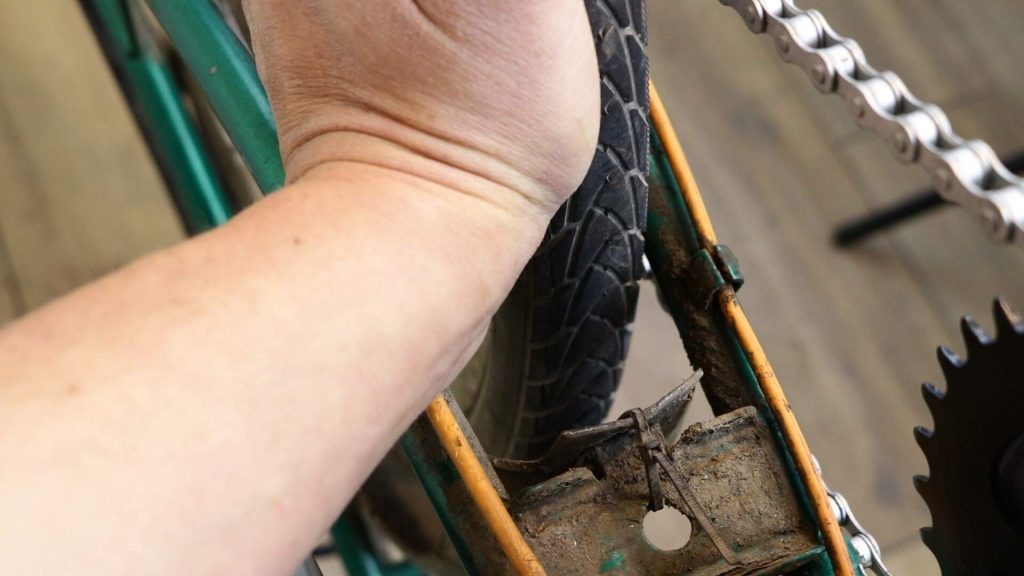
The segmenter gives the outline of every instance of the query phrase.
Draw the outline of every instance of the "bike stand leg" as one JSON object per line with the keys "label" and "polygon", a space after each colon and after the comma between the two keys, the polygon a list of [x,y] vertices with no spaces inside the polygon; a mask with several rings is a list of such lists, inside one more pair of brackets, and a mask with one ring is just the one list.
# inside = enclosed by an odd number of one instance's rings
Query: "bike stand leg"
{"label": "bike stand leg", "polygon": [[947,204],[935,190],[926,190],[900,200],[890,206],[879,209],[860,217],[851,220],[839,226],[833,236],[833,242],[840,247],[849,247],[872,235],[901,223],[914,217],[922,215]]}
{"label": "bike stand leg", "polygon": [[[944,201],[935,190],[925,190],[888,206],[851,220],[838,226],[833,236],[834,243],[840,247],[849,247],[879,232],[945,205]],[[1024,153],[1019,153],[1005,160],[1005,165],[1008,170],[1018,174],[1024,171]]]}

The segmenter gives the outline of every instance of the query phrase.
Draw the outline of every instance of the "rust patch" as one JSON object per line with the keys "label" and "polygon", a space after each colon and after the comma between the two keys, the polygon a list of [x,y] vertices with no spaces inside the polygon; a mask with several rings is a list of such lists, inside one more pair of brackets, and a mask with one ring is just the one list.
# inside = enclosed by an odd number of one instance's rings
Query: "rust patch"
{"label": "rust patch", "polygon": [[[704,370],[705,376],[702,380],[702,386],[714,413],[720,415],[747,405],[755,404],[756,400],[745,387],[731,354],[731,346],[718,329],[713,311],[698,301],[693,289],[693,275],[690,271],[692,252],[678,232],[673,232],[673,226],[666,225],[657,230],[657,238],[665,253],[662,269],[657,271],[659,292],[668,307],[680,315],[686,328],[681,338],[688,357],[693,367]],[[665,202],[666,193],[658,193],[653,190],[649,197],[649,210],[671,223],[676,218],[671,209]]]}
{"label": "rust patch", "polygon": [[664,471],[660,471],[667,503],[688,516],[694,524],[690,542],[680,550],[660,551],[645,540],[642,526],[649,500],[647,478],[634,433],[617,436],[597,446],[588,466],[578,466],[524,491],[513,506],[524,534],[550,574],[592,575],[613,565],[625,573],[642,573],[653,576],[688,574],[712,576],[774,573],[775,568],[793,569],[818,547],[813,528],[806,522],[781,464],[776,460],[769,430],[752,406],[688,428],[671,450],[678,467],[705,513],[739,559],[738,565],[727,564],[673,487]]}

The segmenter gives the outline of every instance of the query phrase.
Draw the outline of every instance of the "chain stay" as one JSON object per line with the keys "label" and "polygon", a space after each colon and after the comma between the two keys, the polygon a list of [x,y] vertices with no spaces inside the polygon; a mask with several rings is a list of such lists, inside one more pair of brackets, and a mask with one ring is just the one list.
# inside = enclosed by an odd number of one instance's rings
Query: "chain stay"
{"label": "chain stay", "polygon": [[947,116],[938,106],[923,102],[912,94],[898,76],[891,72],[879,72],[868,64],[861,48],[854,40],[837,35],[818,10],[801,10],[789,0],[719,0],[722,4],[735,9],[754,34],[768,33],[783,61],[796,65],[805,72],[820,92],[837,94],[845,101],[855,123],[880,135],[903,163],[921,165],[933,180],[940,195],[946,200],[959,205],[980,218],[988,233],[997,240],[1024,245],[1024,182],[1005,167],[989,145],[979,140],[966,141],[953,131]]}

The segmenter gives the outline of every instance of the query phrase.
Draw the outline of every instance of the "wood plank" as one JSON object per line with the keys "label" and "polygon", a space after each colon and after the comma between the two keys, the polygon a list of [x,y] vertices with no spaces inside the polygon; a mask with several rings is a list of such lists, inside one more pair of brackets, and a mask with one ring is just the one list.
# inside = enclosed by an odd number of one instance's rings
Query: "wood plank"
{"label": "wood plank", "polygon": [[[11,258],[7,239],[4,234],[4,230],[0,226],[0,326],[24,312],[25,307],[20,284],[17,279]],[[21,173],[17,169],[18,164],[17,160],[18,154],[16,143],[11,141],[9,128],[0,116],[0,183],[0,189],[11,187],[25,187]],[[0,213],[4,208],[0,207]]]}
{"label": "wood plank", "polygon": [[40,2],[0,3],[0,118],[18,144],[19,167],[28,186],[17,184],[0,188],[0,225],[9,250],[10,265],[18,279],[26,304],[31,308],[119,266],[141,254],[177,241],[183,237],[159,178],[84,19],[72,0],[48,0]]}
{"label": "wood plank", "polygon": [[[27,179],[27,174],[21,169],[24,164],[23,151],[19,141],[15,138],[10,125],[6,120],[7,115],[0,113],[0,183],[0,199],[4,189],[29,190],[33,187]],[[15,271],[5,231],[0,225],[0,326],[23,313],[26,308],[21,285]],[[7,210],[0,203],[0,215]],[[0,112],[4,111],[0,102]]]}
{"label": "wood plank", "polygon": [[5,241],[0,230],[0,326],[12,319],[20,314],[20,289],[11,267]]}
{"label": "wood plank", "polygon": [[[960,0],[939,0],[933,3],[935,10],[943,12],[949,20],[957,26],[964,41],[959,45],[970,57],[976,67],[984,69],[1006,95],[1017,97],[1024,92],[1024,62],[1021,57],[1024,52],[1024,38],[1020,33],[1020,24],[1024,19],[1024,4],[1016,0],[987,0],[983,2],[964,2]],[[941,37],[935,40],[941,42]]]}
{"label": "wood plank", "polygon": [[891,573],[898,576],[904,575],[911,576],[940,576],[940,571],[936,560],[928,548],[915,537],[902,544],[891,547],[883,553],[883,560]]}

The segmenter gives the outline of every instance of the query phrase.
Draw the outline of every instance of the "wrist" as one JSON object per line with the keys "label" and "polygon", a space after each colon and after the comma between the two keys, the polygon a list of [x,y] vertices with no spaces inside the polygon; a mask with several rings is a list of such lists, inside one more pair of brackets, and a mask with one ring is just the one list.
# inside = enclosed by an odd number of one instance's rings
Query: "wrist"
{"label": "wrist", "polygon": [[375,162],[322,156],[300,175],[292,188],[313,201],[320,213],[316,218],[332,218],[344,216],[339,225],[354,221],[373,222],[389,230],[389,235],[409,253],[445,255],[446,266],[457,275],[465,275],[469,283],[477,285],[477,293],[487,294],[496,308],[540,243],[551,217],[547,209],[522,198],[518,192],[488,182],[480,177],[443,169],[437,175],[433,166],[415,166],[420,163],[414,158],[406,159],[401,168],[394,167],[398,157],[374,154]]}
{"label": "wrist", "polygon": [[500,151],[488,151],[478,142],[473,144],[463,143],[372,114],[339,114],[335,111],[333,121],[329,115],[318,115],[316,123],[282,131],[281,144],[289,183],[325,173],[336,174],[338,166],[360,165],[379,169],[394,176],[405,175],[438,192],[445,191],[498,208],[514,218],[545,227],[559,205],[566,192],[549,190],[547,185],[523,173],[502,159]]}

